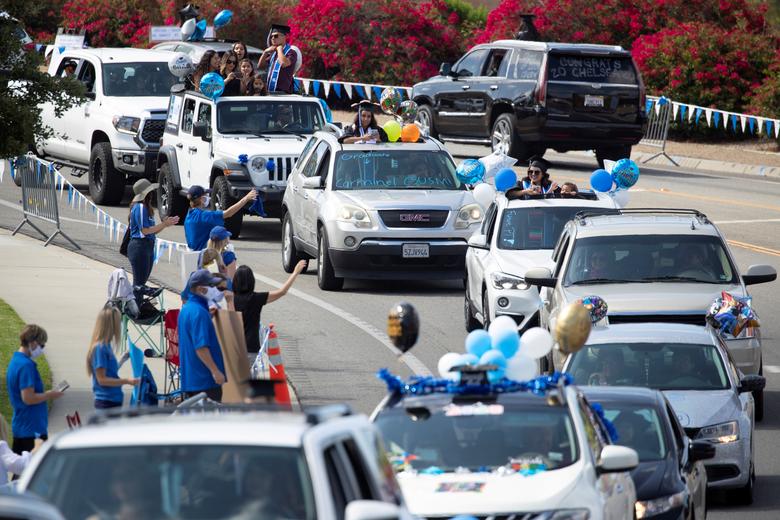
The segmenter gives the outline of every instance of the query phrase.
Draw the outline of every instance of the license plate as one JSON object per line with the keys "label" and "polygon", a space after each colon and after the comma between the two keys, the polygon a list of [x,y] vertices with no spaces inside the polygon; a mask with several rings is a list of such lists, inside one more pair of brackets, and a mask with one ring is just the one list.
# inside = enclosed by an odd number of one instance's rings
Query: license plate
{"label": "license plate", "polygon": [[402,244],[402,258],[429,258],[429,244]]}
{"label": "license plate", "polygon": [[604,107],[604,96],[584,95],[584,107]]}

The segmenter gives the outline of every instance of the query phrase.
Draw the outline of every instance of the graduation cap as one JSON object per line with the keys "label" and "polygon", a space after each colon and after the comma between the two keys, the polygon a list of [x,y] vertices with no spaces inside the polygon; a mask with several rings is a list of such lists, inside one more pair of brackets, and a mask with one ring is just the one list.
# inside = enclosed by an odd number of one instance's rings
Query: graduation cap
{"label": "graduation cap", "polygon": [[267,45],[272,45],[271,39],[271,35],[275,33],[280,33],[286,36],[290,35],[291,29],[289,26],[282,24],[277,24],[272,24],[267,37]]}
{"label": "graduation cap", "polygon": [[529,167],[533,166],[538,168],[545,172],[550,168],[551,164],[550,162],[546,160],[541,156],[532,156],[529,160]]}
{"label": "graduation cap", "polygon": [[273,401],[275,394],[275,389],[276,385],[282,382],[268,379],[249,379],[242,382],[247,388],[245,397],[251,400],[264,398],[269,401]]}
{"label": "graduation cap", "polygon": [[363,100],[359,102],[351,104],[351,108],[356,109],[359,111],[366,110],[375,113],[377,109],[381,107],[377,104],[367,100]]}
{"label": "graduation cap", "polygon": [[182,24],[190,19],[197,18],[199,15],[199,10],[198,6],[191,4],[187,4],[185,7],[178,11],[178,14]]}

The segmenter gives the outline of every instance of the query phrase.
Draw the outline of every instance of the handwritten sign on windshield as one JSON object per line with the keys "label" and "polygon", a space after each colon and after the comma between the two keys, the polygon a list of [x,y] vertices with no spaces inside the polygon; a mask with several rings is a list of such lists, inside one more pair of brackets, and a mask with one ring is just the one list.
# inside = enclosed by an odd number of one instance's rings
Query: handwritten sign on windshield
{"label": "handwritten sign on windshield", "polygon": [[562,56],[550,55],[549,78],[555,81],[578,81],[612,83],[625,83],[632,84],[636,83],[634,70],[629,59],[612,57]]}

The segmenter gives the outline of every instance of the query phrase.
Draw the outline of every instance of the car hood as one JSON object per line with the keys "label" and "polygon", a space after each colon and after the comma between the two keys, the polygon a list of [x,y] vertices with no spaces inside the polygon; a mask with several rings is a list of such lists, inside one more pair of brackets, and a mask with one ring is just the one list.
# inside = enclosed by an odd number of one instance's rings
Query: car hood
{"label": "car hood", "polygon": [[271,138],[267,139],[263,138],[245,137],[222,137],[214,145],[215,155],[237,162],[240,155],[245,154],[249,157],[259,155],[268,158],[284,156],[299,156],[305,145],[305,140],[302,140],[295,136],[291,135],[279,136],[275,135]]}
{"label": "car hood", "polygon": [[551,258],[552,254],[552,250],[512,250],[493,248],[492,253],[494,259],[502,272],[519,276],[524,276],[528,270],[538,267],[545,267],[552,270],[554,267],[554,263]]}
{"label": "car hood", "polygon": [[741,403],[732,389],[707,391],[695,390],[688,391],[668,390],[663,392],[671,404],[680,423],[685,428],[699,428],[728,421],[735,420],[741,412]]}
{"label": "car hood", "polygon": [[[581,464],[574,464],[564,468],[523,477],[521,474],[501,475],[490,473],[473,473],[463,474],[447,473],[439,475],[425,475],[402,472],[398,476],[398,481],[401,487],[406,504],[412,513],[419,516],[441,516],[446,515],[504,513],[550,509],[552,504],[564,505],[561,501],[577,486],[581,473]],[[479,486],[478,490],[468,491],[457,487],[466,485]]]}
{"label": "car hood", "polygon": [[471,192],[463,190],[396,190],[390,189],[375,190],[338,190],[336,193],[347,202],[369,209],[443,209],[456,210],[466,204],[473,203],[474,199]]}
{"label": "car hood", "polygon": [[170,98],[166,97],[104,97],[101,103],[103,111],[113,112],[115,116],[145,117],[148,118],[150,112],[157,112],[156,117],[164,120]]}
{"label": "car hood", "polygon": [[676,313],[687,314],[699,313],[704,314],[715,298],[719,297],[722,291],[727,291],[738,297],[745,296],[741,285],[727,285],[684,283],[619,283],[613,284],[579,285],[562,288],[567,302],[589,295],[599,295],[608,305],[610,314],[672,314]]}
{"label": "car hood", "polygon": [[679,491],[681,486],[675,474],[677,471],[677,465],[672,456],[668,455],[662,460],[642,462],[630,473],[635,485],[636,490],[637,500],[649,500],[670,495]]}

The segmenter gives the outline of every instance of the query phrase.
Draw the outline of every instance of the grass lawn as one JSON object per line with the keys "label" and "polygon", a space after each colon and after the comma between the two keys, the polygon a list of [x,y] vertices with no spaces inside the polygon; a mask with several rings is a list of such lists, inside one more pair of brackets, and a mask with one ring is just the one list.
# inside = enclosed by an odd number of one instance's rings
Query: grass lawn
{"label": "grass lawn", "polygon": [[[9,424],[9,435],[12,416],[12,410],[6,387],[6,369],[14,352],[19,348],[19,334],[25,324],[12,308],[0,298],[0,413]],[[51,387],[51,376],[49,366],[44,355],[36,360],[40,374],[47,389]],[[12,439],[7,439],[11,445]]]}

